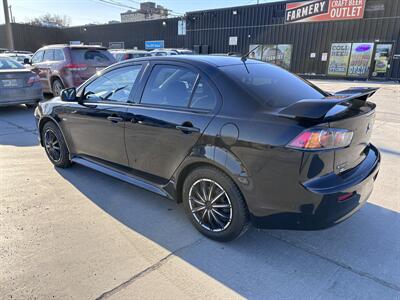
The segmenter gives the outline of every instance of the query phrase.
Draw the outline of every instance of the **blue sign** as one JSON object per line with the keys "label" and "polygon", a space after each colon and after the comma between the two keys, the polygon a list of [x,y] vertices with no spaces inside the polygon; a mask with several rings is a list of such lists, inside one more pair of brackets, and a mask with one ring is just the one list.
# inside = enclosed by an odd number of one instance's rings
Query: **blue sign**
{"label": "blue sign", "polygon": [[164,40],[160,40],[156,41],[145,41],[145,49],[149,49],[148,50],[152,49],[156,49],[165,48],[164,44]]}

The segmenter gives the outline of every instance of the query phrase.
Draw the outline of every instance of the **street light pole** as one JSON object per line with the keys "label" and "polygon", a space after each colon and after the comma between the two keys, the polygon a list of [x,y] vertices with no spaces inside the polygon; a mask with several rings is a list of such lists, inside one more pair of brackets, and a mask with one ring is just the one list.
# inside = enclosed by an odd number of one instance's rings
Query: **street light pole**
{"label": "street light pole", "polygon": [[7,48],[12,51],[14,50],[14,42],[13,38],[12,29],[10,21],[9,13],[9,9],[8,5],[7,0],[3,0],[3,6],[5,18],[6,35],[7,41]]}

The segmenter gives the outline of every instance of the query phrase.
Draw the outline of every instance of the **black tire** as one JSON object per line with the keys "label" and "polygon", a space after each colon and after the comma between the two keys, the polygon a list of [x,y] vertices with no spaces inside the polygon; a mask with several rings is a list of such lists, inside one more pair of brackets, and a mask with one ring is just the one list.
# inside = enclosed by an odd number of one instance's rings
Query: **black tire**
{"label": "black tire", "polygon": [[[49,122],[45,123],[42,129],[41,134],[42,139],[45,150],[47,155],[50,160],[56,167],[65,168],[69,167],[72,163],[69,158],[69,152],[64,139],[60,130],[53,122],[49,121]],[[56,152],[56,145],[58,150]]]}
{"label": "black tire", "polygon": [[64,86],[60,79],[55,79],[52,84],[52,92],[54,97],[56,97],[60,95],[62,90],[64,89]]}
{"label": "black tire", "polygon": [[33,103],[35,104],[25,104],[26,107],[30,109],[32,108],[36,108],[37,107],[37,103]]}
{"label": "black tire", "polygon": [[[241,192],[231,178],[217,168],[204,166],[197,168],[190,173],[185,180],[182,192],[182,197],[185,211],[192,223],[199,232],[211,239],[222,242],[227,242],[236,239],[246,232],[249,227],[249,214],[247,206]],[[204,198],[208,198],[205,205],[206,209],[202,211],[203,205],[196,206],[199,200],[197,191],[204,186],[206,191],[199,202],[203,203]],[[226,192],[214,204],[210,204],[221,192]],[[217,216],[215,210],[214,206],[219,206],[218,210],[219,214]],[[201,217],[199,212],[194,213],[192,210],[201,210]],[[229,209],[220,207],[230,205]],[[189,195],[196,195],[195,200]],[[216,215],[219,221],[217,223]],[[210,187],[214,184],[214,188]],[[225,216],[230,216],[229,219]],[[207,185],[209,188],[207,192]]]}

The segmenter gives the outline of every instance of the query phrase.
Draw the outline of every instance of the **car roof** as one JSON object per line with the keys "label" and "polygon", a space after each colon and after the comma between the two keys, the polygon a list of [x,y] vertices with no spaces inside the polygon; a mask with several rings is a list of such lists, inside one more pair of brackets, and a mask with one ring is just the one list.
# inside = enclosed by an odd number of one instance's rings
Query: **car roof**
{"label": "car roof", "polygon": [[94,49],[103,50],[107,50],[107,48],[102,46],[94,45],[78,45],[60,44],[56,44],[52,45],[47,45],[41,48],[41,50],[44,50],[50,48],[63,48],[80,49]]}
{"label": "car roof", "polygon": [[[194,64],[199,64],[205,66],[223,67],[224,66],[243,64],[243,62],[240,57],[224,56],[199,55],[177,55],[175,56],[164,56],[160,57],[154,56],[150,57],[146,57],[134,59],[134,61],[163,61],[180,62],[184,62]],[[261,62],[254,60],[247,60],[245,64],[256,64]],[[128,60],[121,63],[121,64],[126,63],[133,60]]]}

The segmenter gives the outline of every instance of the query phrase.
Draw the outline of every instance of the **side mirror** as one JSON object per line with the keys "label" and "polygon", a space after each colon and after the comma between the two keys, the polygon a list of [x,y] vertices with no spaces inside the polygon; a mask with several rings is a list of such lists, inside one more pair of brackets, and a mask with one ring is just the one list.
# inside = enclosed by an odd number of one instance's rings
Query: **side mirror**
{"label": "side mirror", "polygon": [[72,88],[70,88],[62,90],[60,96],[62,101],[69,102],[73,102],[77,101],[76,88],[74,87]]}
{"label": "side mirror", "polygon": [[31,64],[31,60],[28,58],[24,58],[23,64]]}

